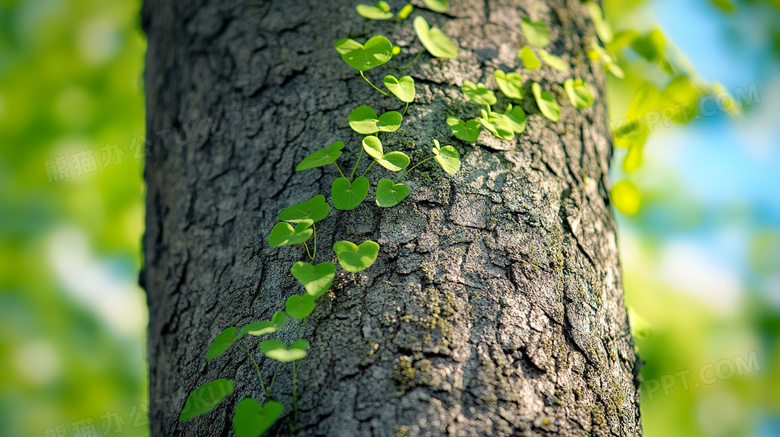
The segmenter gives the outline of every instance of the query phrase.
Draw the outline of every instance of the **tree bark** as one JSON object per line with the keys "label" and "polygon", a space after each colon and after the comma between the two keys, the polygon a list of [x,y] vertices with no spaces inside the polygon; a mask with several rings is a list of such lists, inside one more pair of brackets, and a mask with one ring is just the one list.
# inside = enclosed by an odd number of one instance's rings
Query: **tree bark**
{"label": "tree bark", "polygon": [[[603,70],[584,55],[594,31],[582,5],[577,0],[453,0],[448,15],[415,9],[454,40],[461,49],[458,59],[438,60],[423,52],[407,73],[417,81],[417,96],[397,132],[381,136],[386,150],[406,151],[415,163],[429,156],[433,137],[460,150],[463,164],[459,173],[449,177],[433,164],[408,177],[413,193],[395,208],[381,209],[368,199],[353,211],[333,211],[318,227],[318,262],[336,260],[331,248],[337,240],[377,241],[382,247],[376,265],[356,275],[339,269],[331,293],[321,298],[304,331],[312,346],[299,374],[299,435],[358,436],[485,435],[640,435],[638,368],[623,301],[614,222],[610,213],[608,170],[612,151],[607,126]],[[380,33],[405,50],[397,64],[406,64],[421,48],[409,21],[367,21],[356,14],[353,1],[145,0],[142,21],[148,36],[146,71],[148,149],[145,176],[148,185],[144,268],[140,281],[147,291],[149,308],[150,420],[152,435],[229,435],[234,407],[247,395],[264,400],[253,365],[237,347],[214,361],[203,357],[212,339],[225,328],[271,318],[289,296],[303,291],[288,271],[293,263],[306,258],[302,247],[269,248],[266,240],[280,210],[321,193],[330,199],[330,186],[337,174],[332,166],[296,173],[293,168],[306,154],[340,139],[346,143],[341,169],[353,168],[362,137],[347,127],[349,111],[364,103],[382,112],[403,107],[397,99],[382,97],[341,60],[332,43],[347,35],[361,41]],[[444,121],[449,114],[472,119],[480,110],[460,93],[462,81],[484,82],[494,90],[493,70],[518,71],[524,76],[527,129],[513,141],[499,141],[484,131],[475,145],[455,140]],[[549,24],[553,35],[548,50],[572,64],[573,71],[523,70],[515,53],[525,43],[519,29],[520,18],[532,14]],[[177,419],[187,395],[200,384],[222,377],[236,380],[236,391],[213,412],[182,424]],[[568,77],[581,77],[595,89],[596,104],[580,112],[569,105],[561,84]],[[561,104],[562,119],[555,124],[542,117],[530,91],[531,80],[540,82]],[[273,394],[290,414],[292,389],[289,366],[282,366]],[[386,74],[402,75],[389,63],[365,73],[376,84]],[[290,318],[280,334],[285,342],[293,339],[297,327]],[[280,419],[267,435],[288,435],[287,419]],[[260,368],[268,380],[276,363],[261,357]],[[390,1],[396,12],[405,2]],[[498,93],[501,110],[508,101]]]}

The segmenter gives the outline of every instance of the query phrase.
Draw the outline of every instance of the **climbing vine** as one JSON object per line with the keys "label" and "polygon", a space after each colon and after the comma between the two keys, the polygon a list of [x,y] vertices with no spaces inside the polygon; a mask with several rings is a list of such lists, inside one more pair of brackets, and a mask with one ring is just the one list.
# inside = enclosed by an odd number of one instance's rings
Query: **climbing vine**
{"label": "climbing vine", "polygon": [[[279,222],[269,231],[268,244],[272,247],[303,245],[308,260],[295,262],[289,272],[302,286],[304,293],[290,296],[269,321],[259,321],[240,328],[230,327],[221,332],[212,342],[206,354],[208,360],[218,358],[234,344],[248,356],[256,371],[265,402],[246,397],[237,405],[232,419],[236,437],[257,437],[270,428],[284,413],[286,407],[275,399],[273,389],[279,372],[288,362],[292,378],[292,404],[285,415],[291,435],[298,428],[298,371],[310,345],[303,337],[306,321],[316,307],[317,299],[330,291],[338,267],[331,261],[317,262],[318,256],[317,224],[330,215],[331,207],[344,211],[352,210],[371,196],[379,208],[398,206],[410,193],[412,188],[399,180],[426,162],[434,159],[447,174],[455,174],[460,169],[460,156],[456,148],[433,138],[430,156],[411,166],[411,157],[400,151],[386,151],[380,136],[390,135],[399,129],[416,94],[414,78],[407,75],[399,78],[388,74],[382,80],[385,91],[368,79],[363,73],[390,62],[402,51],[383,35],[374,35],[363,43],[347,38],[336,41],[334,47],[340,58],[376,91],[386,96],[394,95],[400,102],[398,109],[379,114],[368,105],[360,105],[350,112],[347,123],[354,132],[363,135],[357,159],[351,171],[338,166],[346,143],[337,141],[308,155],[295,167],[296,171],[333,166],[337,176],[331,185],[330,205],[323,194],[284,209],[278,215]],[[471,119],[465,120],[452,116],[446,118],[447,125],[455,138],[467,143],[477,142],[482,128],[501,140],[511,140],[526,130],[526,113],[517,103],[524,99],[523,77],[516,71],[505,72],[496,68],[494,77],[498,90],[511,101],[501,113],[494,110],[497,100],[495,93],[484,84],[464,81],[461,92],[475,105]],[[525,40],[517,55],[525,69],[532,70],[545,65],[560,71],[569,71],[570,67],[563,59],[545,50],[550,42],[551,33],[545,22],[523,17],[520,27]],[[380,244],[369,240],[364,242],[338,241],[324,257],[336,258],[340,269],[355,274],[368,269],[378,259]],[[235,389],[235,381],[219,379],[200,386],[190,394],[179,417],[182,422],[212,410]],[[432,56],[445,59],[458,57],[458,47],[437,27],[431,27],[422,16],[416,16],[411,23],[421,44]],[[411,15],[414,8],[410,3],[394,14],[387,2],[381,0],[374,5],[357,5],[356,12],[365,19],[401,22]],[[580,78],[567,78],[562,85],[571,105],[578,110],[594,104],[594,96],[588,84]],[[558,122],[562,111],[554,96],[539,83],[533,82],[529,86],[540,113],[552,122]],[[243,338],[273,335],[287,322],[288,317],[297,320],[296,331],[297,340],[289,345],[277,339],[268,339],[250,347]],[[623,76],[612,55],[594,39],[587,52],[589,58],[617,77]],[[613,41],[613,36],[596,3],[585,2],[598,35],[606,43]],[[263,375],[252,351],[258,347],[264,356],[277,362],[273,375]],[[395,179],[382,178],[372,185],[370,177],[375,164],[398,175]],[[444,13],[450,10],[448,0],[423,0],[428,10]],[[357,171],[364,152],[371,161],[359,176]],[[421,50],[407,66],[395,68],[402,72],[418,60]]]}

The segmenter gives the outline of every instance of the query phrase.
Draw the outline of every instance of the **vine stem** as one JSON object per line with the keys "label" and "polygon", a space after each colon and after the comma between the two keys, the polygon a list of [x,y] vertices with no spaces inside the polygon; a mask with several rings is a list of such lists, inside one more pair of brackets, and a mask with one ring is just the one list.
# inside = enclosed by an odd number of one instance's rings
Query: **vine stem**
{"label": "vine stem", "polygon": [[406,113],[409,106],[409,102],[406,102],[406,105],[402,114],[402,117]]}
{"label": "vine stem", "polygon": [[244,351],[253,363],[260,381],[261,386],[262,390],[265,395],[267,399],[271,399],[269,392],[265,389],[263,378],[258,365],[254,358],[251,354],[245,347],[238,343],[236,343],[239,348]]}
{"label": "vine stem", "polygon": [[435,156],[431,156],[433,157],[426,158],[425,160],[421,161],[409,169],[407,170],[394,181],[394,183],[398,181],[402,176],[404,176],[423,163],[427,161],[435,158]]}
{"label": "vine stem", "polygon": [[280,362],[277,366],[273,376],[271,382],[269,386],[269,392],[273,390],[272,389],[274,385],[276,377],[281,365],[281,363]]}
{"label": "vine stem", "polygon": [[350,177],[350,183],[351,183],[357,168],[360,160],[362,156],[363,148],[362,146],[360,150],[359,156],[353,169],[353,171]]}
{"label": "vine stem", "polygon": [[312,257],[311,258],[314,263],[314,259],[315,261],[317,250],[317,242],[316,227],[314,223],[312,223],[313,232],[314,236],[314,246],[313,251],[314,253]]}
{"label": "vine stem", "polygon": [[360,71],[360,73],[361,77],[375,89],[384,95],[389,97],[389,94],[383,91],[378,88],[363,75],[363,71]]}
{"label": "vine stem", "polygon": [[421,55],[422,51],[421,49],[417,54],[413,59],[413,60],[408,63],[407,65],[402,68],[399,68],[400,72],[403,72],[413,65],[417,60],[420,55]]}
{"label": "vine stem", "polygon": [[368,167],[361,176],[361,177],[363,176],[369,171],[376,161],[374,160]]}
{"label": "vine stem", "polygon": [[334,166],[335,165],[342,177],[342,178],[347,179],[344,175],[340,168],[336,162],[333,162]]}
{"label": "vine stem", "polygon": [[308,246],[306,242],[304,242],[304,244],[306,251],[308,257],[313,261],[314,261],[314,258],[310,252]]}

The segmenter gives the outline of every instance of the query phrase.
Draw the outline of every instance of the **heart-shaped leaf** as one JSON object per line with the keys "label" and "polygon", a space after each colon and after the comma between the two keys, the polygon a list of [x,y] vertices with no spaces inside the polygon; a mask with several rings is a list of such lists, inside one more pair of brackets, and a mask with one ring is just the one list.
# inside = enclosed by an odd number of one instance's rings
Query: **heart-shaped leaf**
{"label": "heart-shaped leaf", "polygon": [[400,127],[403,118],[400,112],[394,111],[389,111],[384,113],[380,116],[376,125],[379,131],[384,132],[393,132],[397,131]]}
{"label": "heart-shaped leaf", "polygon": [[402,8],[397,15],[398,18],[402,20],[408,18],[408,16],[412,13],[414,8],[412,4],[408,4],[403,7]]}
{"label": "heart-shaped leaf", "polygon": [[480,121],[483,126],[496,137],[506,141],[511,140],[515,137],[511,120],[503,114],[491,111],[488,115],[483,109]]}
{"label": "heart-shaped leaf", "polygon": [[620,211],[628,215],[633,215],[637,213],[641,206],[641,193],[634,183],[628,180],[622,180],[613,186],[610,192],[610,197],[614,206]]}
{"label": "heart-shaped leaf", "polygon": [[383,80],[384,85],[397,97],[402,101],[406,103],[410,103],[413,102],[416,94],[414,81],[412,77],[408,76],[403,76],[400,80],[391,75],[386,75]]}
{"label": "heart-shaped leaf", "polygon": [[609,25],[604,18],[601,9],[597,3],[592,1],[587,1],[585,4],[589,12],[589,14],[594,24],[595,29],[598,36],[605,44],[611,42],[613,38],[613,34]]}
{"label": "heart-shaped leaf", "polygon": [[409,186],[401,183],[395,184],[389,179],[384,178],[379,181],[377,185],[376,202],[381,207],[391,207],[396,205],[402,201],[410,192]]}
{"label": "heart-shaped leaf", "polygon": [[525,68],[529,70],[533,70],[540,67],[541,63],[534,53],[530,46],[524,46],[518,53]]}
{"label": "heart-shaped leaf", "polygon": [[309,316],[315,308],[315,297],[308,294],[302,295],[293,295],[288,298],[285,303],[285,309],[288,315],[297,319],[301,320]]}
{"label": "heart-shaped leaf", "polygon": [[255,399],[249,398],[245,398],[240,402],[236,408],[233,422],[235,430],[235,437],[259,437],[273,425],[283,411],[283,405],[276,401],[268,401],[261,406]]}
{"label": "heart-shaped leaf", "polygon": [[400,171],[408,166],[410,162],[410,159],[405,153],[397,151],[393,151],[386,154],[380,159],[376,160],[381,166],[391,171],[396,172]]}
{"label": "heart-shaped leaf", "polygon": [[548,45],[550,41],[550,31],[545,23],[541,21],[532,21],[527,17],[523,17],[520,26],[526,38],[531,45],[538,47],[544,47]]}
{"label": "heart-shaped leaf", "polygon": [[430,28],[426,20],[421,16],[417,16],[413,23],[415,31],[422,44],[431,55],[438,58],[456,58],[458,54],[457,46],[437,27]]}
{"label": "heart-shaped leaf", "polygon": [[361,176],[351,183],[346,178],[338,178],[333,182],[332,189],[332,200],[334,208],[341,210],[351,210],[358,206],[365,198],[368,192],[369,186],[369,181],[365,176]]}
{"label": "heart-shaped leaf", "polygon": [[583,109],[591,106],[594,102],[594,97],[592,92],[586,83],[580,79],[567,79],[564,83],[564,88],[571,103],[576,109]]}
{"label": "heart-shaped leaf", "polygon": [[371,134],[379,131],[388,132],[393,132],[399,129],[402,119],[402,115],[396,111],[390,111],[378,116],[374,110],[368,106],[362,105],[352,111],[349,116],[349,126],[356,132],[362,134]]}
{"label": "heart-shaped leaf", "polygon": [[467,79],[463,84],[462,89],[463,93],[471,99],[475,103],[480,105],[487,106],[495,104],[497,100],[493,91],[487,89],[483,83],[475,84]]}
{"label": "heart-shaped leaf", "polygon": [[179,417],[179,422],[185,422],[201,414],[207,413],[217,406],[223,398],[231,394],[236,386],[234,380],[219,379],[200,386],[193,391],[187,399]]}
{"label": "heart-shaped leaf", "polygon": [[370,134],[378,131],[377,125],[379,118],[375,111],[370,106],[362,105],[353,110],[349,115],[348,120],[350,127],[356,132],[360,134]]}
{"label": "heart-shaped leaf", "polygon": [[480,125],[479,121],[474,119],[466,122],[458,118],[452,116],[447,118],[447,123],[453,133],[457,138],[467,142],[473,142],[477,140],[480,132]]}
{"label": "heart-shaped leaf", "polygon": [[315,298],[326,293],[330,288],[335,276],[335,264],[328,262],[319,263],[316,267],[309,263],[305,262],[296,262],[291,269],[292,275],[303,285],[307,293]]}
{"label": "heart-shaped leaf", "polygon": [[439,163],[445,172],[449,174],[455,174],[459,170],[460,164],[460,157],[458,152],[453,146],[448,146],[440,147],[438,140],[434,139],[434,147],[432,150],[435,156],[435,160]]}
{"label": "heart-shaped leaf", "polygon": [[521,76],[515,72],[506,73],[499,69],[494,71],[494,77],[499,88],[504,95],[511,99],[519,100],[523,99],[522,91],[523,81]]}
{"label": "heart-shaped leaf", "polygon": [[286,319],[286,314],[282,311],[278,311],[274,313],[271,321],[265,321],[255,322],[244,326],[236,337],[236,339],[243,337],[244,335],[261,336],[261,335],[274,333],[280,329]]}
{"label": "heart-shaped leaf", "polygon": [[519,106],[515,106],[508,104],[506,109],[504,115],[508,120],[510,125],[513,132],[518,134],[523,132],[526,127],[526,115],[523,109]]}
{"label": "heart-shaped leaf", "polygon": [[323,166],[330,164],[336,161],[342,154],[341,150],[345,147],[343,141],[336,141],[329,147],[313,152],[306,157],[296,166],[295,170],[300,171]]}
{"label": "heart-shaped leaf", "polygon": [[435,12],[444,13],[448,11],[450,7],[448,0],[423,0],[423,1],[427,8]]}
{"label": "heart-shaped leaf", "polygon": [[532,89],[537,105],[544,116],[555,123],[559,120],[561,113],[560,108],[558,104],[550,93],[542,90],[540,84],[535,81],[532,85]]}
{"label": "heart-shaped leaf", "polygon": [[311,228],[313,221],[311,220],[301,220],[294,229],[289,223],[282,222],[275,225],[268,239],[269,245],[272,247],[277,247],[285,245],[292,245],[304,243],[307,240],[312,236],[313,232]]}
{"label": "heart-shaped leaf", "polygon": [[358,246],[348,241],[339,241],[334,244],[333,249],[336,254],[340,264],[344,269],[350,272],[359,272],[366,269],[372,265],[377,258],[379,250],[379,245],[375,242],[369,240],[362,243]]}
{"label": "heart-shaped leaf", "polygon": [[389,61],[392,57],[392,45],[386,37],[378,35],[371,38],[363,45],[352,39],[342,39],[337,41],[334,46],[336,50],[340,53],[342,59],[350,66],[360,71],[366,71],[383,64]]}
{"label": "heart-shaped leaf", "polygon": [[542,49],[539,49],[538,52],[541,59],[545,64],[551,67],[561,71],[568,71],[569,67],[567,63],[561,58],[555,55],[553,55]]}
{"label": "heart-shaped leaf", "polygon": [[223,354],[235,341],[234,336],[237,329],[236,327],[230,327],[221,332],[212,342],[206,354],[206,359],[213,359]]}
{"label": "heart-shaped leaf", "polygon": [[305,340],[300,340],[290,345],[289,350],[286,344],[278,340],[267,340],[260,343],[259,347],[267,357],[268,357],[281,362],[289,362],[298,360],[306,357],[306,350],[310,344]]}
{"label": "heart-shaped leaf", "polygon": [[365,18],[373,20],[386,20],[392,18],[393,14],[389,12],[390,8],[388,3],[384,1],[380,1],[374,6],[360,4],[356,6],[356,10],[359,15]]}
{"label": "heart-shaped leaf", "polygon": [[280,220],[292,222],[305,222],[306,220],[310,220],[316,222],[323,220],[330,213],[330,208],[323,195],[318,195],[307,201],[286,208],[278,214],[278,219]]}

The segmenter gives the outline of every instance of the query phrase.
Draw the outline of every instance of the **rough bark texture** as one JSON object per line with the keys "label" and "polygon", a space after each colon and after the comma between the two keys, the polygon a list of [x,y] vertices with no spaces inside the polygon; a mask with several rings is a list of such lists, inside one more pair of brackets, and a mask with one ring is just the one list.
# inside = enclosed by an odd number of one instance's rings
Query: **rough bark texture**
{"label": "rough bark texture", "polygon": [[[417,82],[417,96],[397,133],[381,135],[386,150],[404,150],[415,162],[429,155],[433,137],[458,149],[464,159],[460,173],[449,177],[433,164],[408,177],[414,192],[398,206],[382,210],[369,200],[350,212],[335,211],[318,226],[318,262],[333,261],[332,242],[374,240],[382,244],[377,264],[358,275],[339,270],[331,293],[321,298],[304,331],[312,346],[300,373],[300,435],[358,436],[425,435],[641,435],[638,401],[638,367],[623,302],[614,225],[609,206],[607,173],[611,155],[604,99],[604,73],[584,56],[588,40],[595,34],[580,2],[573,0],[454,0],[449,15],[415,10],[454,39],[462,50],[457,60],[435,60],[426,51],[408,72]],[[403,66],[421,49],[409,20],[399,23],[365,21],[354,12],[355,1],[146,0],[142,17],[148,38],[146,81],[149,151],[145,175],[148,183],[144,283],[149,300],[150,420],[153,435],[230,435],[233,408],[246,395],[263,399],[252,365],[237,347],[214,361],[203,358],[211,340],[224,328],[269,319],[289,295],[303,292],[289,272],[292,263],[306,258],[302,247],[269,248],[266,240],[280,209],[322,193],[329,199],[330,186],[337,174],[333,166],[296,173],[293,168],[307,153],[342,139],[347,145],[341,168],[352,169],[362,139],[347,126],[348,112],[363,103],[383,112],[401,107],[397,99],[380,96],[340,59],[331,44],[346,35],[362,40],[381,33],[405,50],[398,63]],[[444,121],[447,115],[473,118],[480,110],[459,91],[464,80],[483,81],[494,90],[493,69],[518,70],[526,80],[527,130],[512,142],[499,141],[484,131],[476,145],[466,144],[452,137]],[[552,30],[551,50],[575,67],[566,73],[550,69],[523,70],[515,53],[525,43],[517,24],[530,13],[547,22]],[[237,380],[236,392],[217,410],[181,425],[177,419],[187,395],[198,385],[222,377]],[[568,77],[583,77],[596,91],[596,105],[580,112],[570,107],[560,84]],[[554,93],[563,110],[561,121],[554,124],[541,116],[529,89],[532,79]],[[292,390],[289,366],[282,366],[273,394],[290,412]],[[377,84],[385,74],[400,75],[391,63],[366,73]],[[260,358],[260,367],[268,379],[276,363]],[[287,322],[280,338],[293,339],[295,323]],[[284,418],[268,434],[288,434]],[[395,11],[405,2],[390,1]],[[508,102],[499,94],[499,109]]]}

